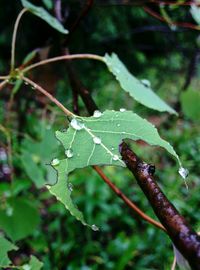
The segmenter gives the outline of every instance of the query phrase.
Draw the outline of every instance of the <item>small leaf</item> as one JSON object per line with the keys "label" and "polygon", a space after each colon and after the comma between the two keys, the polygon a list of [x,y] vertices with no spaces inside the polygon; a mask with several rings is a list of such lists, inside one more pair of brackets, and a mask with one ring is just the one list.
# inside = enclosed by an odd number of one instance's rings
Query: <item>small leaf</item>
{"label": "small leaf", "polygon": [[22,5],[26,8],[32,13],[48,23],[49,25],[58,31],[64,34],[67,34],[68,32],[68,30],[64,28],[60,22],[46,11],[43,7],[36,6],[30,3],[29,1],[25,0],[21,0]]}
{"label": "small leaf", "polygon": [[29,270],[27,269],[32,270],[40,270],[42,268],[43,264],[42,262],[38,260],[35,256],[31,256],[31,258],[28,264],[26,264],[20,267],[20,270],[27,270],[25,269]]}
{"label": "small leaf", "polygon": [[110,71],[116,78],[119,82],[123,90],[124,90],[130,94],[135,100],[149,108],[157,110],[162,112],[166,111],[172,114],[177,114],[175,110],[173,109],[162,100],[159,96],[154,93],[152,89],[143,83],[131,74],[120,60],[116,54],[112,54],[110,57],[107,53],[104,57],[104,60],[107,66]]}
{"label": "small leaf", "polygon": [[[53,186],[49,187],[50,192],[57,197],[57,199],[61,201],[70,212],[73,215],[85,225],[85,222],[82,214],[72,202],[71,195],[72,190],[69,187],[69,173],[78,168],[82,168],[93,165],[108,165],[125,166],[119,151],[119,145],[123,139],[129,138],[135,141],[142,140],[151,145],[157,145],[164,148],[177,159],[181,167],[181,164],[179,158],[171,145],[160,137],[155,127],[149,122],[130,111],[106,111],[98,117],[77,117],[72,120],[70,126],[66,132],[57,131],[56,136],[61,143],[63,144],[67,158],[63,160],[55,159],[52,162],[52,166],[57,170],[58,176],[58,182]],[[70,150],[70,157],[68,154]]]}
{"label": "small leaf", "polygon": [[200,24],[200,7],[198,7],[195,5],[191,5],[191,7],[190,12],[193,18],[196,22],[199,26]]}
{"label": "small leaf", "polygon": [[9,237],[14,241],[16,241],[24,238],[33,233],[34,229],[35,230],[39,223],[39,214],[37,208],[33,206],[29,200],[22,198],[10,198],[12,199],[8,199],[9,208],[8,208],[4,210],[0,210],[0,228],[4,230]]}
{"label": "small leaf", "polygon": [[191,90],[187,90],[187,91],[182,93],[181,96],[181,106],[184,114],[190,119],[194,121],[200,121],[200,111],[199,107],[200,101],[200,93],[197,91]]}
{"label": "small leaf", "polygon": [[9,266],[11,263],[10,259],[8,257],[7,253],[12,250],[17,250],[18,248],[2,236],[0,236],[0,267],[9,267]]}

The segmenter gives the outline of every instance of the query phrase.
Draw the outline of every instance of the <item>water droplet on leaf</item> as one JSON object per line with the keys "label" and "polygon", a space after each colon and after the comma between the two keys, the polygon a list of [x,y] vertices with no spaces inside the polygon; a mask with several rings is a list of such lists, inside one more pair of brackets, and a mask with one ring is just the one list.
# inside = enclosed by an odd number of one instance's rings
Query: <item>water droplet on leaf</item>
{"label": "water droplet on leaf", "polygon": [[117,127],[120,127],[120,124],[117,124]]}
{"label": "water droplet on leaf", "polygon": [[125,112],[127,110],[124,108],[120,108],[120,112]]}
{"label": "water droplet on leaf", "polygon": [[101,117],[102,113],[98,110],[95,110],[93,116],[93,117],[97,118]]}
{"label": "water droplet on leaf", "polygon": [[151,82],[150,81],[146,79],[142,79],[141,82],[143,85],[149,88],[151,87]]}
{"label": "water droplet on leaf", "polygon": [[189,174],[189,173],[188,169],[186,169],[182,167],[180,167],[178,171],[180,175],[183,179],[186,179]]}
{"label": "water droplet on leaf", "polygon": [[98,137],[93,137],[93,140],[95,144],[101,144],[101,139]]}
{"label": "water droplet on leaf", "polygon": [[113,152],[115,148],[113,147],[111,149]]}
{"label": "water droplet on leaf", "polygon": [[73,157],[73,151],[70,149],[66,149],[65,151],[65,155],[69,158]]}
{"label": "water droplet on leaf", "polygon": [[114,155],[112,159],[115,161],[119,160],[119,156],[118,155]]}
{"label": "water droplet on leaf", "polygon": [[99,231],[99,229],[94,223],[91,227],[93,231]]}
{"label": "water droplet on leaf", "polygon": [[59,159],[53,159],[51,163],[52,166],[56,166],[59,165],[60,162]]}
{"label": "water droplet on leaf", "polygon": [[73,191],[73,187],[72,183],[69,183],[68,186],[69,191],[73,192],[71,191]]}
{"label": "water droplet on leaf", "polygon": [[72,119],[71,123],[70,123],[73,129],[74,128],[76,130],[80,130],[84,128],[84,124],[82,123],[78,120],[74,118],[75,119]]}

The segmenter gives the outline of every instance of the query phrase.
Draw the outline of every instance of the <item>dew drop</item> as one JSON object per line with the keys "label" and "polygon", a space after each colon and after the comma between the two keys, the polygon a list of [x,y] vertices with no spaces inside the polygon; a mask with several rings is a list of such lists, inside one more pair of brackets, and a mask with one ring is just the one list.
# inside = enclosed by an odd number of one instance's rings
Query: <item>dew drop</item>
{"label": "dew drop", "polygon": [[120,127],[120,124],[117,124],[117,127]]}
{"label": "dew drop", "polygon": [[72,183],[69,183],[68,186],[69,191],[73,192],[71,191],[73,191],[73,187]]}
{"label": "dew drop", "polygon": [[31,270],[32,267],[30,265],[26,264],[22,266],[22,269],[25,270]]}
{"label": "dew drop", "polygon": [[71,123],[70,123],[73,129],[74,128],[76,130],[80,130],[84,128],[84,124],[79,121],[78,120],[74,118],[75,119],[72,119]]}
{"label": "dew drop", "polygon": [[101,117],[102,113],[98,110],[95,110],[93,116],[93,117],[97,118]]}
{"label": "dew drop", "polygon": [[25,85],[28,85],[29,83],[25,81]]}
{"label": "dew drop", "polygon": [[188,169],[186,169],[182,167],[180,167],[178,171],[180,175],[183,179],[186,179],[189,174],[189,173]]}
{"label": "dew drop", "polygon": [[125,112],[127,110],[124,108],[120,108],[120,112]]}
{"label": "dew drop", "polygon": [[112,159],[115,161],[119,160],[119,156],[117,155],[113,155]]}
{"label": "dew drop", "polygon": [[51,163],[52,166],[56,166],[59,165],[60,162],[59,159],[53,159]]}
{"label": "dew drop", "polygon": [[101,144],[101,139],[98,137],[93,137],[93,140],[95,144]]}
{"label": "dew drop", "polygon": [[113,147],[111,147],[111,149],[113,152],[115,148]]}
{"label": "dew drop", "polygon": [[73,151],[70,149],[66,149],[65,151],[65,155],[69,158],[73,157]]}
{"label": "dew drop", "polygon": [[94,223],[91,227],[93,231],[99,231],[99,229]]}
{"label": "dew drop", "polygon": [[142,79],[141,82],[144,86],[150,88],[151,86],[151,82],[150,81],[146,79]]}

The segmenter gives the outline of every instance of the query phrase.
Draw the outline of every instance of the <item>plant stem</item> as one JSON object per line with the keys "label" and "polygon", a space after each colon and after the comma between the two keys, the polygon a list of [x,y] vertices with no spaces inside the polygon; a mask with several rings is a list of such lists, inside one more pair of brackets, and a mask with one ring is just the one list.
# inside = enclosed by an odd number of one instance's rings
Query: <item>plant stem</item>
{"label": "plant stem", "polygon": [[21,79],[27,83],[32,86],[33,89],[37,90],[47,97],[63,111],[67,116],[72,117],[72,116],[75,117],[76,115],[74,114],[66,108],[53,96],[43,88],[37,84],[33,81],[26,77],[22,76]]}
{"label": "plant stem", "polygon": [[20,20],[21,20],[21,18],[23,15],[27,10],[25,7],[24,9],[22,9],[20,13],[19,13],[15,23],[13,33],[12,40],[11,55],[11,71],[13,71],[15,66],[15,48],[16,40],[17,32]]}
{"label": "plant stem", "polygon": [[0,80],[5,80],[9,78],[9,76],[0,76]]}
{"label": "plant stem", "polygon": [[101,56],[93,54],[71,54],[73,55],[68,55],[60,56],[52,58],[46,59],[31,65],[27,67],[20,72],[24,73],[27,72],[39,66],[45,65],[50,63],[65,60],[82,59],[91,59],[100,61],[104,62],[104,58]]}
{"label": "plant stem", "polygon": [[8,82],[9,81],[5,80],[1,82],[0,85],[0,91],[3,89]]}
{"label": "plant stem", "polygon": [[124,201],[126,205],[127,205],[134,211],[143,219],[160,229],[164,231],[166,231],[166,230],[162,225],[162,224],[153,219],[147,215],[142,211],[131,201],[123,194],[121,190],[117,188],[103,172],[98,166],[93,166],[94,169],[106,183],[117,195],[119,197]]}

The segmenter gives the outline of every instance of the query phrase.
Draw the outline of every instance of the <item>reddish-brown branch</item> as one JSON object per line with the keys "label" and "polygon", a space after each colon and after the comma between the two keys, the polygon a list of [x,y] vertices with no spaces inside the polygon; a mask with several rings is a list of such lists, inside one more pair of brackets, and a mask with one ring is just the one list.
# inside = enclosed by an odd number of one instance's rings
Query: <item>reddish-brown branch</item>
{"label": "reddish-brown branch", "polygon": [[166,230],[162,225],[162,224],[153,219],[147,215],[142,211],[129,199],[123,194],[121,190],[117,188],[103,172],[98,166],[93,166],[94,169],[100,176],[110,188],[114,191],[116,195],[122,199],[125,203],[130,208],[135,212],[143,219],[150,223],[151,224],[164,231],[166,231]]}
{"label": "reddish-brown branch", "polygon": [[179,213],[176,208],[172,205],[163,193],[157,184],[150,169],[151,165],[149,165],[140,160],[134,152],[123,142],[120,147],[122,157],[130,171],[132,172],[136,179],[139,185],[148,199],[154,211],[164,227],[165,227],[169,236],[176,247],[181,253],[188,261],[191,267],[196,270],[200,270],[200,238],[196,232],[191,228],[184,218]]}
{"label": "reddish-brown branch", "polygon": [[[167,20],[159,14],[148,7],[147,6],[143,6],[144,11],[146,12],[155,18],[159,20],[168,24],[169,24],[168,20]],[[185,28],[189,28],[195,30],[200,30],[200,26],[190,23],[184,22],[172,22],[171,24],[175,26],[183,27]]]}

